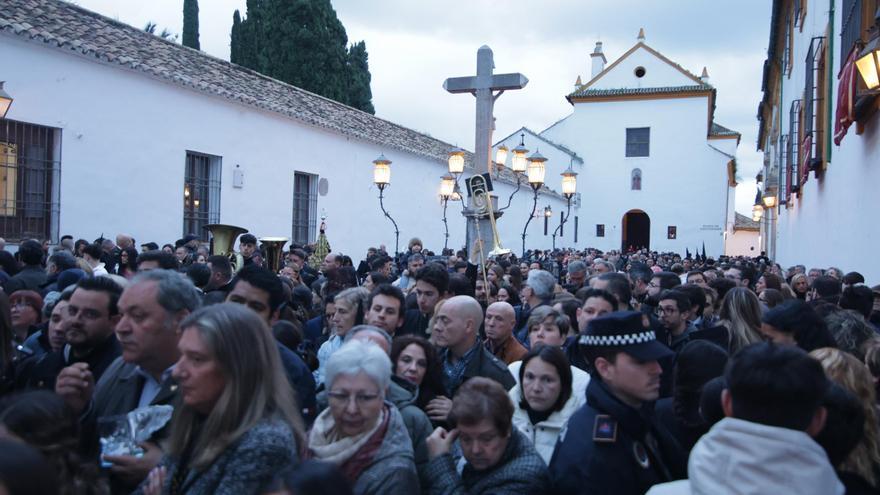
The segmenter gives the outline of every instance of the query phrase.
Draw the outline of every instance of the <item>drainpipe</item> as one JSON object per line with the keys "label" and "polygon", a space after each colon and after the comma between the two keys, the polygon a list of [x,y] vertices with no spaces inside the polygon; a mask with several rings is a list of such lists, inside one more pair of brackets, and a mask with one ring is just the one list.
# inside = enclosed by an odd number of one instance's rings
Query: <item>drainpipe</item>
{"label": "drainpipe", "polygon": [[825,114],[826,120],[825,147],[827,160],[826,165],[831,162],[832,154],[832,135],[834,131],[834,110],[832,106],[833,91],[834,45],[835,0],[829,0],[829,24],[828,47],[826,65],[826,77]]}

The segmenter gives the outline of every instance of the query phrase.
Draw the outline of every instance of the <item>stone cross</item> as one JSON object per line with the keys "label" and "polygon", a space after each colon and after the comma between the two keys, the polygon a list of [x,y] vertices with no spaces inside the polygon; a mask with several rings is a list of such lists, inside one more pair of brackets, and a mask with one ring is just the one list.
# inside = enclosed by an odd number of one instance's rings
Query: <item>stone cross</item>
{"label": "stone cross", "polygon": [[[495,100],[506,90],[522,89],[528,83],[528,79],[521,73],[499,74],[493,75],[494,66],[493,51],[485,45],[479,48],[477,55],[477,76],[472,76],[449,78],[445,80],[443,85],[444,89],[451,93],[472,93],[476,98],[476,116],[474,164],[476,170],[481,174],[483,169],[491,174],[491,139],[494,126],[493,108]],[[492,93],[498,91],[497,95]]]}
{"label": "stone cross", "polygon": [[[476,98],[476,113],[474,167],[478,174],[484,170],[492,175],[491,139],[494,128],[493,108],[495,100],[506,90],[523,89],[529,80],[521,73],[501,74],[493,75],[494,65],[493,52],[489,47],[484,45],[477,51],[477,76],[447,78],[442,86],[450,93],[472,93]],[[466,234],[468,250],[468,257],[472,263],[484,264],[486,256],[502,254],[509,251],[501,247],[500,239],[496,238],[497,230],[494,222],[502,213],[497,211],[495,202],[498,198],[486,195],[487,204],[480,207],[475,207],[474,198],[470,197],[470,206],[462,212],[466,219]]]}

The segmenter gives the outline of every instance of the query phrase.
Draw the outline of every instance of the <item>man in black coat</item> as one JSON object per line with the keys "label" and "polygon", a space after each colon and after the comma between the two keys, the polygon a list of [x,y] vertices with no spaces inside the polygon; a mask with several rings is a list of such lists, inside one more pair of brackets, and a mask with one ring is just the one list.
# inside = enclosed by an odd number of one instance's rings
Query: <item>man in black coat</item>
{"label": "man in black coat", "polygon": [[67,343],[61,350],[48,353],[28,370],[27,376],[21,378],[25,388],[39,388],[52,390],[56,389],[56,378],[60,381],[64,370],[69,367],[75,368],[86,374],[93,383],[100,379],[103,373],[120,354],[121,349],[113,330],[119,319],[117,302],[123,289],[108,277],[84,278],[78,283],[71,296],[67,307],[68,313],[65,330]]}
{"label": "man in black coat", "polygon": [[19,259],[23,266],[21,270],[14,276],[7,281],[4,287],[6,293],[11,294],[17,290],[31,290],[39,293],[42,286],[46,284],[47,280],[47,276],[42,266],[43,254],[42,246],[39,242],[32,240],[26,240],[19,245],[18,255]]}
{"label": "man in black coat", "polygon": [[[284,293],[280,279],[269,270],[252,264],[241,269],[230,284],[230,288],[226,301],[244,305],[257,313],[269,327],[277,320],[284,300]],[[276,341],[282,365],[295,394],[303,416],[308,421],[316,412],[316,385],[311,371],[301,357],[281,343]]]}
{"label": "man in black coat", "polygon": [[671,355],[670,350],[657,341],[640,312],[616,312],[592,320],[580,341],[583,352],[590,365],[592,379],[587,389],[587,403],[572,416],[561,433],[549,466],[555,493],[635,495],[644,494],[652,485],[685,477],[687,463],[678,443],[653,417],[653,403],[659,395],[661,368],[657,360]]}
{"label": "man in black coat", "polygon": [[469,296],[456,296],[447,300],[434,318],[434,328],[433,337],[437,346],[445,348],[438,352],[444,373],[444,382],[448,395],[438,397],[430,401],[426,408],[429,417],[436,422],[445,422],[452,406],[452,399],[459,386],[471,378],[478,376],[489,378],[498,382],[507,390],[511,389],[515,382],[505,363],[493,356],[481,343],[478,332],[483,320],[482,308],[474,298]]}
{"label": "man in black coat", "polygon": [[[170,270],[151,270],[139,274],[125,290],[119,300],[119,319],[115,330],[122,348],[122,355],[112,363],[97,383],[83,386],[83,380],[90,381],[88,375],[82,376],[81,370],[73,367],[64,369],[55,390],[83,418],[82,441],[84,450],[94,456],[98,448],[97,423],[101,418],[125,414],[144,406],[171,404],[176,396],[176,385],[171,376],[172,369],[180,356],[177,346],[180,321],[201,305],[201,297],[198,291],[184,275]],[[111,483],[114,493],[130,493],[158,463],[163,453],[157,443],[168,431],[163,429],[143,445],[143,456],[104,456],[103,460],[110,463]]]}

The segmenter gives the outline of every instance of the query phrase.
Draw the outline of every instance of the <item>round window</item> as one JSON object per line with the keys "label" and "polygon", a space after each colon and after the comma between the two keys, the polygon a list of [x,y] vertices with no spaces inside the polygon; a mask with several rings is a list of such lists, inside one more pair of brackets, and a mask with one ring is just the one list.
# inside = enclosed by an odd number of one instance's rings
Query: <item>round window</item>
{"label": "round window", "polygon": [[646,74],[646,70],[643,66],[638,66],[634,71],[635,76],[638,78],[642,78]]}

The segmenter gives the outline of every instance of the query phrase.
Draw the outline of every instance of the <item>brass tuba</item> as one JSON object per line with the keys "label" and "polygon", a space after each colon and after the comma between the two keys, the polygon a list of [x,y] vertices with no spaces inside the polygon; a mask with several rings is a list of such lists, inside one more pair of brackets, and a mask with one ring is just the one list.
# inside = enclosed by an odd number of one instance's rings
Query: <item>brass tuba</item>
{"label": "brass tuba", "polygon": [[211,247],[210,251],[212,255],[222,255],[228,257],[232,266],[232,272],[236,274],[244,265],[244,257],[239,253],[234,251],[234,242],[240,235],[248,232],[248,230],[237,226],[222,224],[208,224],[203,227],[211,234]]}
{"label": "brass tuba", "polygon": [[283,265],[282,260],[283,250],[283,246],[288,242],[288,238],[282,237],[266,237],[258,239],[261,244],[261,249],[263,250],[268,269],[277,274]]}

